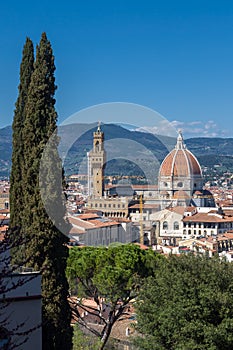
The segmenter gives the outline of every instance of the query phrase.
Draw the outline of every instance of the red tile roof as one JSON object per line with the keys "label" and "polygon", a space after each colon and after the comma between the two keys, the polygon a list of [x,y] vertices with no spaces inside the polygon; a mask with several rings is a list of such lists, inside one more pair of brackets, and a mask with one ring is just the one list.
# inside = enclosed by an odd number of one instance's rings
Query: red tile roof
{"label": "red tile roof", "polygon": [[100,216],[95,213],[84,213],[86,214],[81,214],[77,217],[82,220],[87,220],[94,219],[99,217]]}
{"label": "red tile roof", "polygon": [[143,244],[139,243],[133,243],[138,246],[143,250],[148,250],[149,248],[149,247]]}
{"label": "red tile roof", "polygon": [[103,222],[99,220],[92,220],[91,222],[93,223],[94,227],[91,228],[100,227],[108,227],[118,225],[120,225],[120,223],[116,221],[111,221]]}
{"label": "red tile roof", "polygon": [[186,210],[186,208],[182,206],[174,206],[176,207],[167,208],[165,208],[171,212],[173,212],[183,215]]}
{"label": "red tile roof", "polygon": [[211,214],[213,215],[208,215],[208,213],[197,213],[191,216],[187,216],[183,218],[183,222],[201,222],[212,223],[210,222],[216,223],[233,222],[233,217],[229,217],[229,216],[222,217],[219,215]]}
{"label": "red tile roof", "polygon": [[94,227],[94,225],[90,222],[82,220],[77,217],[68,217],[69,222],[74,226],[76,226],[76,227],[85,229]]}
{"label": "red tile roof", "polygon": [[186,149],[174,149],[167,155],[162,164],[160,168],[160,176],[184,176],[186,177],[192,175],[201,175],[201,170],[200,166],[198,162],[192,153]]}

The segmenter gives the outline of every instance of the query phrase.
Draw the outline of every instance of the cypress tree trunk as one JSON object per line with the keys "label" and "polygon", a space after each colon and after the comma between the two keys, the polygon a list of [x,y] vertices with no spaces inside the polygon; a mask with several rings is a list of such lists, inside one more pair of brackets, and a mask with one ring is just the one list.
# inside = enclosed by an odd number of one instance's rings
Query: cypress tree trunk
{"label": "cypress tree trunk", "polygon": [[[55,101],[54,97],[56,88],[54,74],[55,70],[54,59],[51,45],[44,32],[37,48],[36,59],[30,85],[26,110],[25,124],[23,132],[25,165],[24,169],[25,187],[25,214],[23,222],[23,229],[29,239],[26,249],[26,255],[29,260],[29,265],[36,269],[42,270],[42,292],[43,350],[68,350],[72,348],[72,330],[70,324],[71,314],[67,299],[68,293],[68,285],[65,274],[66,260],[68,255],[67,238],[58,228],[57,220],[63,228],[68,227],[64,218],[65,212],[63,197],[61,162],[57,151],[58,139],[56,135],[56,129],[57,115],[55,109]],[[52,220],[45,209],[41,196],[44,187],[48,192],[47,203],[51,202],[52,207],[55,201],[59,209],[58,219]],[[42,169],[40,165],[43,152],[49,140],[51,140]],[[40,183],[40,171],[41,173],[42,183]]]}
{"label": "cypress tree trunk", "polygon": [[[34,58],[34,50],[32,41],[28,38],[27,38],[24,46],[22,60],[20,68],[20,83],[18,89],[18,97],[15,106],[14,118],[12,126],[13,133],[12,156],[12,166],[10,180],[10,215],[11,219],[10,222],[11,236],[12,240],[23,241],[22,232],[22,218],[24,215],[24,203],[23,190],[24,186],[23,181],[24,181],[23,176],[24,158],[23,147],[24,140],[23,139],[23,130],[25,118],[25,108],[27,100],[30,81],[33,70]],[[16,250],[15,248],[12,255],[14,258],[14,262],[19,262],[23,260],[22,245]]]}

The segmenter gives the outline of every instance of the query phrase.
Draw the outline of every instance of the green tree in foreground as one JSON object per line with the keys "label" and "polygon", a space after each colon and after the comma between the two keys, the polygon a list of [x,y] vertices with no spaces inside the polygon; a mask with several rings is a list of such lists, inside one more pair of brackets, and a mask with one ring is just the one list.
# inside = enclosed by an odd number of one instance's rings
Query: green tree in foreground
{"label": "green tree in foreground", "polygon": [[[69,238],[59,230],[59,226],[66,227],[66,223],[64,218],[65,212],[63,197],[61,161],[57,151],[58,140],[56,134],[57,115],[55,109],[55,93],[56,87],[54,74],[55,70],[54,59],[51,45],[44,32],[36,51],[36,58],[29,88],[23,132],[24,146],[24,186],[23,190],[25,207],[23,214],[23,227],[26,237],[25,251],[29,266],[42,271],[42,336],[43,350],[70,350],[72,345],[71,313],[67,299],[68,295],[68,285],[65,273],[68,250],[66,244]],[[56,220],[49,215],[45,208],[45,204],[42,199],[42,192],[48,191],[47,204],[58,208]],[[49,146],[43,161],[43,169],[40,168],[42,155],[50,139]],[[42,185],[40,181],[40,173],[42,173]]]}
{"label": "green tree in foreground", "polygon": [[[23,190],[24,186],[23,169],[25,163],[24,154],[24,148],[23,131],[25,119],[26,106],[28,95],[28,91],[33,71],[34,57],[34,50],[32,41],[27,37],[23,50],[23,54],[20,69],[20,83],[18,89],[18,96],[15,107],[14,118],[12,126],[13,135],[12,150],[12,164],[10,182],[10,218],[11,216],[10,226],[12,234],[11,238],[19,241],[19,239],[22,234],[22,219],[24,216],[24,201]],[[14,262],[25,259],[22,253],[22,247],[14,250]],[[23,241],[23,237],[21,237],[21,242]]]}
{"label": "green tree in foreground", "polygon": [[101,344],[100,345],[100,341],[92,336],[83,334],[78,325],[76,325],[74,326],[73,345],[73,349],[71,350],[90,350],[88,349],[94,350],[98,350]]}
{"label": "green tree in foreground", "polygon": [[138,322],[137,329],[144,336],[137,339],[138,349],[179,350],[228,350],[233,349],[233,266],[232,264],[213,259],[209,259],[205,257],[185,256],[178,257],[173,256],[165,260],[161,260],[159,265],[154,272],[154,277],[149,277],[140,293],[139,301],[136,308]]}
{"label": "green tree in foreground", "polygon": [[[143,251],[137,246],[132,244],[130,245],[123,245],[97,248],[93,247],[87,247],[83,248],[75,247],[70,250],[67,269],[67,275],[71,288],[78,297],[78,304],[75,302],[72,306],[72,311],[77,317],[79,323],[95,335],[100,340],[101,344],[100,349],[104,348],[109,338],[112,328],[116,321],[124,319],[128,314],[127,312],[130,302],[134,301],[138,294],[141,281],[148,273],[150,269],[148,264],[151,259],[156,260],[154,251]],[[102,324],[102,328],[98,330],[90,325],[80,314],[80,310],[87,311],[91,314],[90,309],[86,307],[83,298],[91,298],[96,302],[97,308],[93,309],[93,314],[98,316],[98,323]]]}

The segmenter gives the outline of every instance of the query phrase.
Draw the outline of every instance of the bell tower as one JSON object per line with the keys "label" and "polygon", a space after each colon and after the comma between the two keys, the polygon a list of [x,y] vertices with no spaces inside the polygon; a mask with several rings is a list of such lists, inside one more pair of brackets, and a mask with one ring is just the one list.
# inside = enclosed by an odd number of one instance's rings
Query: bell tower
{"label": "bell tower", "polygon": [[104,168],[106,157],[104,147],[104,134],[101,130],[100,123],[99,121],[97,129],[93,134],[93,148],[88,154],[88,195],[91,197],[98,198],[103,196],[104,186]]}

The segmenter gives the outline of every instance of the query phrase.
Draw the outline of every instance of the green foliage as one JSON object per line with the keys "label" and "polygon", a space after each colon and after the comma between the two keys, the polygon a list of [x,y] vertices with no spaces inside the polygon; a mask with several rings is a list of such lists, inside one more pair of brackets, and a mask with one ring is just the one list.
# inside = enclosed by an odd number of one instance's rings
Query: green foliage
{"label": "green foliage", "polygon": [[145,263],[146,259],[149,261],[149,255],[154,261],[155,257],[155,253],[152,251],[143,251],[137,246],[132,244],[123,245],[106,247],[86,247],[82,248],[74,247],[70,250],[69,259],[68,257],[67,275],[70,283],[77,277],[80,281],[79,290],[87,296],[93,296],[93,291],[98,290],[98,294],[114,303],[118,299],[133,297],[137,294],[138,288],[139,278],[146,276],[147,270]]}
{"label": "green foliage", "polygon": [[[72,330],[70,325],[71,313],[67,299],[68,295],[68,285],[65,274],[68,249],[65,245],[69,239],[58,229],[68,227],[64,218],[65,212],[61,161],[57,153],[58,140],[56,133],[56,127],[57,115],[54,107],[55,103],[54,95],[56,90],[54,73],[55,69],[53,51],[45,33],[43,33],[36,51],[36,59],[28,90],[27,99],[24,108],[25,113],[22,131],[23,144],[21,148],[23,157],[22,175],[23,179],[22,193],[24,206],[19,208],[18,215],[22,217],[22,229],[26,238],[25,255],[29,266],[42,271],[42,334],[43,350],[52,350],[59,349],[69,350],[72,346]],[[53,208],[54,202],[58,213],[53,221],[46,210],[49,206]],[[43,172],[40,168],[43,153],[47,144],[49,145],[43,159]],[[44,203],[42,199],[43,190],[49,192]],[[39,177],[40,172],[42,176],[42,184]]]}
{"label": "green foliage", "polygon": [[140,349],[147,349],[192,350],[196,349],[201,350],[229,350],[233,348],[233,334],[232,330],[233,322],[233,284],[232,279],[233,269],[233,265],[217,260],[204,257],[185,256],[177,257],[172,256],[165,260],[160,261],[153,277],[149,277],[141,292],[137,306],[138,331],[145,336],[138,338],[136,342]]}
{"label": "green foliage", "polygon": [[[80,329],[79,325],[77,323],[74,327],[73,340],[73,349],[71,350],[98,350],[102,347],[101,341],[92,335],[88,335],[83,333]],[[115,341],[113,339],[109,339],[105,347],[106,350],[112,350],[117,349],[119,348],[115,345]]]}
{"label": "green foliage", "polygon": [[[11,184],[10,189],[10,217],[11,215],[10,227],[12,230],[12,234],[11,238],[17,240],[22,233],[22,219],[24,216],[24,205],[25,207],[23,192],[24,182],[23,173],[23,169],[25,161],[24,154],[24,144],[23,131],[26,109],[26,105],[28,97],[28,91],[33,71],[34,55],[33,42],[27,37],[24,47],[22,60],[20,68],[20,83],[18,89],[18,96],[15,107],[14,118],[12,128],[13,133],[12,148],[12,165],[10,181]],[[18,250],[14,250],[14,262],[24,259],[23,258],[22,246]]]}
{"label": "green foliage", "polygon": [[96,339],[96,337],[90,336],[83,334],[78,325],[75,325],[74,329],[73,340],[73,350],[99,350],[99,349],[101,345],[100,340]]}
{"label": "green foliage", "polygon": [[[73,247],[70,251],[67,267],[67,275],[70,287],[80,298],[86,297],[93,298],[101,310],[103,306],[103,301],[108,311],[105,317],[99,313],[99,319],[104,325],[101,333],[93,332],[96,336],[100,338],[104,347],[111,333],[112,326],[117,320],[122,319],[127,315],[127,310],[131,301],[137,297],[143,278],[149,274],[153,269],[149,259],[156,260],[157,255],[152,251],[143,251],[137,245],[129,244],[124,245],[115,245],[108,247],[83,247],[85,248]],[[83,327],[88,326],[84,321],[79,318]],[[82,300],[81,298],[79,304],[83,308]]]}

